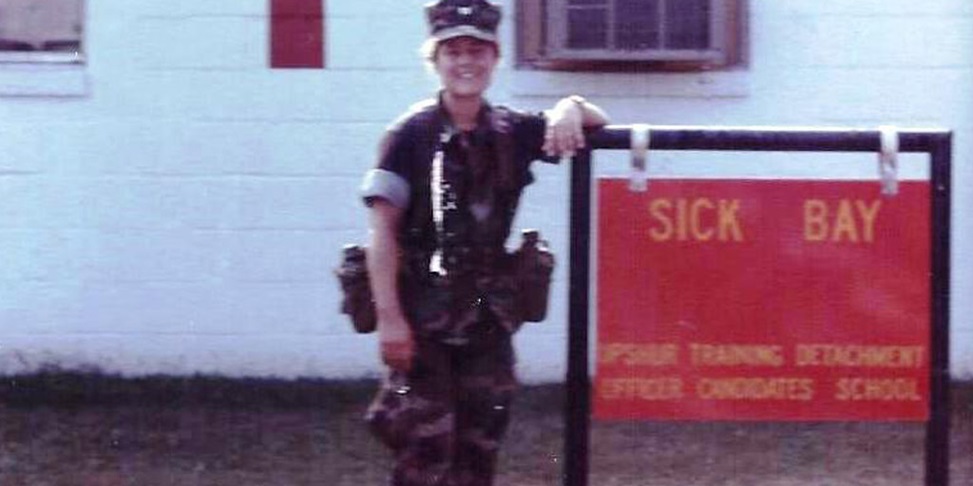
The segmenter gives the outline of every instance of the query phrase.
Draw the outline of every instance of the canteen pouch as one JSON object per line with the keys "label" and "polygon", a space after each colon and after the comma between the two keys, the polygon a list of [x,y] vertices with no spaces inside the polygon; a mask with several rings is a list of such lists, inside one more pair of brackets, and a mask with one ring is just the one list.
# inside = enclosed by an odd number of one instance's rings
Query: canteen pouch
{"label": "canteen pouch", "polygon": [[351,244],[344,247],[342,251],[342,259],[340,265],[335,270],[342,291],[341,312],[348,315],[352,322],[352,326],[357,333],[365,334],[374,332],[377,326],[377,320],[374,301],[372,295],[366,261],[366,251],[363,246]]}
{"label": "canteen pouch", "polygon": [[524,230],[522,234],[522,245],[514,252],[519,290],[520,309],[525,322],[542,322],[546,317],[550,292],[551,278],[555,263],[555,258],[546,241],[542,240],[537,230]]}

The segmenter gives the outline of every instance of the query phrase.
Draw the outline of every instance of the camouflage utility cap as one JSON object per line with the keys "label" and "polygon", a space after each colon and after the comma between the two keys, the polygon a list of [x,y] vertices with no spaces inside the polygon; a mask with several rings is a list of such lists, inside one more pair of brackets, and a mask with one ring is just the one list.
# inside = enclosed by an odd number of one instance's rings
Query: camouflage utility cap
{"label": "camouflage utility cap", "polygon": [[425,9],[431,37],[440,42],[451,38],[467,36],[491,42],[497,43],[497,29],[501,19],[501,10],[499,6],[486,0],[440,0],[426,5]]}

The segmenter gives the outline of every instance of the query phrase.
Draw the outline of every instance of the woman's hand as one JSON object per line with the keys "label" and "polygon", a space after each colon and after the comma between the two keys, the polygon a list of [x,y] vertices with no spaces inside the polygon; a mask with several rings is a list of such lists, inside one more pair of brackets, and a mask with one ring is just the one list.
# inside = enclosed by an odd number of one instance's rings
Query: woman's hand
{"label": "woman's hand", "polygon": [[393,313],[389,316],[379,318],[378,327],[380,351],[383,362],[392,369],[403,373],[410,371],[415,353],[415,343],[408,323],[401,313]]}
{"label": "woman's hand", "polygon": [[543,151],[550,156],[573,157],[578,150],[583,149],[585,145],[583,101],[575,97],[562,98],[548,113]]}
{"label": "woman's hand", "polygon": [[372,204],[370,213],[371,241],[369,245],[367,262],[378,321],[377,325],[381,358],[386,365],[397,371],[407,372],[411,367],[415,351],[415,345],[410,326],[404,315],[399,299],[398,278],[400,265],[399,256],[399,248],[396,237],[403,216],[404,210],[383,199],[376,199]]}

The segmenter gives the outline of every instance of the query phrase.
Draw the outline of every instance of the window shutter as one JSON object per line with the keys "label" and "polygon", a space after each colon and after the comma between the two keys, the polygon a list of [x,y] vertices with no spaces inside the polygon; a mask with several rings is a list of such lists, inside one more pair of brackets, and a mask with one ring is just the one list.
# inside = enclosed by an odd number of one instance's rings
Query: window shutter
{"label": "window shutter", "polygon": [[324,0],[271,0],[271,36],[270,63],[272,68],[324,68]]}
{"label": "window shutter", "polygon": [[531,64],[542,60],[544,55],[544,48],[546,40],[545,0],[517,0],[516,5],[516,38],[517,58],[518,64]]}

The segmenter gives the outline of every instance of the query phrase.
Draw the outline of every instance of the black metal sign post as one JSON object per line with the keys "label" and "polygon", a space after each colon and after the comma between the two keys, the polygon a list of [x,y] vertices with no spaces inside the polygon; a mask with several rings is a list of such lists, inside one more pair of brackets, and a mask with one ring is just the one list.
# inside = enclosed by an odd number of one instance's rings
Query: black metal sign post
{"label": "black metal sign post", "polygon": [[[931,247],[930,412],[926,436],[925,486],[948,486],[950,410],[949,340],[950,218],[952,133],[944,130],[899,131],[899,152],[926,153],[930,155]],[[585,152],[578,155],[572,162],[570,216],[569,334],[565,426],[565,453],[564,486],[587,486],[589,473],[589,438],[590,424],[589,331],[591,178],[591,152]],[[651,127],[651,149],[658,150],[821,152],[879,152],[881,148],[881,132],[877,130],[728,128],[704,127]],[[590,149],[629,149],[631,129],[614,125],[592,134],[588,138]]]}

